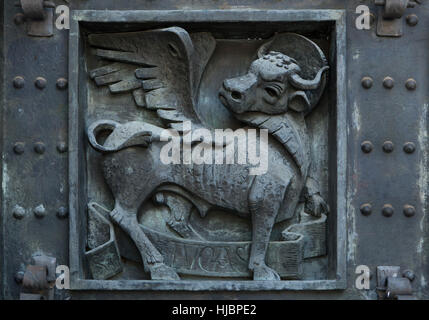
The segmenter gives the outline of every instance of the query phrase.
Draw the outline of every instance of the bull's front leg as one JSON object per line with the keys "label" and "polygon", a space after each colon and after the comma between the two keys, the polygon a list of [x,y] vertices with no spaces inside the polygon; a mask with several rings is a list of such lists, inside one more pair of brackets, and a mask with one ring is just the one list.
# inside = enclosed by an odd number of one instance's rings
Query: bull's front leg
{"label": "bull's front leg", "polygon": [[137,247],[141,255],[144,267],[146,271],[150,272],[151,278],[153,280],[181,280],[174,269],[164,264],[163,258],[159,251],[158,251],[147,237],[139,225],[137,218],[137,210],[124,209],[120,204],[116,203],[114,210],[111,211],[110,216],[131,238]]}
{"label": "bull's front leg", "polygon": [[249,269],[253,271],[253,280],[281,280],[277,272],[266,265],[265,259],[271,232],[275,222],[281,203],[282,196],[280,195],[283,188],[279,185],[277,189],[275,183],[265,176],[257,176],[254,181],[249,196],[249,208],[252,219],[252,244],[249,262]]}

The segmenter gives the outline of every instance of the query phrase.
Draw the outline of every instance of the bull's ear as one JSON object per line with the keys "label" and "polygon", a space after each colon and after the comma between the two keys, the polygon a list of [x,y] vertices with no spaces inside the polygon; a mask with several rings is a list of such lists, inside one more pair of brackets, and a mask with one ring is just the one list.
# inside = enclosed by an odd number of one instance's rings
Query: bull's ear
{"label": "bull's ear", "polygon": [[307,96],[304,91],[296,91],[292,93],[289,95],[288,107],[297,112],[306,112],[308,111],[310,107],[310,103]]}

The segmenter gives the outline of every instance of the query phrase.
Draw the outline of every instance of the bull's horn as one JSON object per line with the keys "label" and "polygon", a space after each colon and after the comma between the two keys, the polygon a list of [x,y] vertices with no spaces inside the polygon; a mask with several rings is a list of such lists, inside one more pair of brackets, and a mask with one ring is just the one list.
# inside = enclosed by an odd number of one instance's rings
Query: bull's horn
{"label": "bull's horn", "polygon": [[324,66],[319,70],[317,74],[313,80],[307,80],[302,78],[296,73],[291,74],[290,79],[291,84],[295,87],[302,90],[306,90],[315,89],[319,86],[321,81],[321,77],[324,71],[329,69],[329,66]]}
{"label": "bull's horn", "polygon": [[259,48],[257,53],[258,57],[258,58],[262,58],[264,55],[268,53],[268,50],[269,48],[273,42],[273,40],[271,40],[269,41],[264,44]]}

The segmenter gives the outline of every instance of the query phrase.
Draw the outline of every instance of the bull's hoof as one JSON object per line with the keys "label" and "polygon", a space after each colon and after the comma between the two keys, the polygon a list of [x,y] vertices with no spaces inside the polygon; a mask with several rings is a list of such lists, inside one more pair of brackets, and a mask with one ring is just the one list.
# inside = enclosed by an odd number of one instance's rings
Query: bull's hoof
{"label": "bull's hoof", "polygon": [[265,280],[263,281],[270,280],[280,280],[280,277],[277,272],[270,268],[264,264],[258,266],[254,266],[253,273],[253,279],[256,280]]}
{"label": "bull's hoof", "polygon": [[180,278],[176,272],[175,273],[174,269],[168,266],[163,263],[157,263],[149,267],[151,278],[153,280],[180,280]]}

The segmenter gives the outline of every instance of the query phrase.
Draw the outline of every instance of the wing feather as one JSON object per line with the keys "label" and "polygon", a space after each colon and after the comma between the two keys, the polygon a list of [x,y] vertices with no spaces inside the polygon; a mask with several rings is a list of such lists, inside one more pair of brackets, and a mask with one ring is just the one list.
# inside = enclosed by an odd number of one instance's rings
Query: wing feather
{"label": "wing feather", "polygon": [[90,78],[99,86],[107,86],[112,94],[131,93],[137,106],[157,111],[157,115],[165,121],[167,125],[178,127],[178,123],[185,121],[191,121],[196,125],[201,124],[198,116],[195,111],[195,102],[202,74],[215,48],[215,39],[208,33],[196,33],[189,35],[184,29],[176,27],[138,32],[91,34],[87,37],[89,44],[94,48],[93,54],[102,60],[109,61],[109,64],[94,69],[89,72]]}

